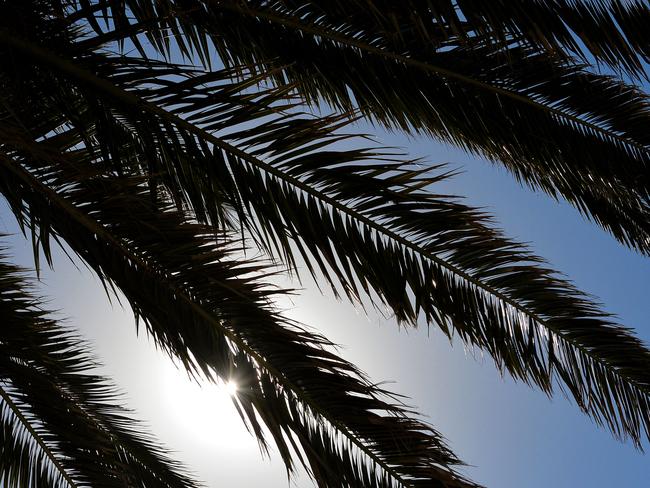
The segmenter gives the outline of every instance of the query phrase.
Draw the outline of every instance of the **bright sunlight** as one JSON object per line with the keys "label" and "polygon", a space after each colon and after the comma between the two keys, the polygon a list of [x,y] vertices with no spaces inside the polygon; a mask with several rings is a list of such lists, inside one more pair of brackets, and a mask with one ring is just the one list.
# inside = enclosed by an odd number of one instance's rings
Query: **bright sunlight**
{"label": "bright sunlight", "polygon": [[223,385],[223,389],[232,397],[233,396],[237,393],[238,387],[236,382],[232,380],[230,380]]}
{"label": "bright sunlight", "polygon": [[189,379],[183,370],[175,368],[173,364],[169,364],[165,369],[165,406],[170,412],[175,424],[173,428],[185,433],[192,438],[195,443],[208,447],[217,447],[240,448],[255,447],[257,443],[247,430],[233,404],[233,397],[237,392],[237,385],[235,381],[228,381],[215,384],[205,381],[201,384]]}

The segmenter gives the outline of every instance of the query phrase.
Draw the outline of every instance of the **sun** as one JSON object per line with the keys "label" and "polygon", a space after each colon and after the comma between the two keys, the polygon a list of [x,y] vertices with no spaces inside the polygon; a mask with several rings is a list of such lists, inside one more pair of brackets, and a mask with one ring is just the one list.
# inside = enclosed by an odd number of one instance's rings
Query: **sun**
{"label": "sun", "polygon": [[223,387],[227,394],[231,396],[231,397],[236,395],[238,390],[238,386],[236,382],[233,380],[228,380],[223,386]]}
{"label": "sun", "polygon": [[219,382],[215,384],[205,381],[200,384],[189,379],[183,370],[172,366],[165,368],[164,378],[165,400],[165,409],[172,425],[167,426],[192,437],[193,442],[208,447],[248,447],[257,445],[253,437],[249,433],[236,410],[233,400],[238,391],[238,383],[233,380]]}

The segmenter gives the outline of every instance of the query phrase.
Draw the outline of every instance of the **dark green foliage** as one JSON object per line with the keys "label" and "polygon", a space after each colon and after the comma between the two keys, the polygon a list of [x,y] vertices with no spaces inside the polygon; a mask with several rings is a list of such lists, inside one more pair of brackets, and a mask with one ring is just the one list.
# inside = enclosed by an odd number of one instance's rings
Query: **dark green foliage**
{"label": "dark green foliage", "polygon": [[[367,485],[367,479],[386,487],[401,479],[430,483],[437,478],[451,480],[439,486],[466,486],[462,479],[455,483],[445,468],[458,463],[434,431],[420,422],[408,419],[406,409],[381,399],[383,392],[367,383],[354,367],[322,348],[329,345],[326,340],[295,326],[267,308],[270,292],[247,276],[262,269],[260,265],[230,258],[232,245],[222,237],[216,239],[210,228],[189,222],[160,197],[151,201],[148,189],[142,180],[94,175],[79,152],[70,161],[61,156],[52,168],[24,158],[23,162],[30,172],[3,171],[3,179],[15,190],[9,200],[15,211],[27,221],[30,215],[46,215],[51,230],[91,265],[108,285],[120,288],[159,345],[183,362],[188,370],[235,379],[239,385],[238,408],[264,446],[260,419],[266,424],[289,467],[292,432],[315,473],[330,470],[338,483],[326,484],[327,476],[321,480],[324,486],[340,486],[342,474],[350,486]],[[344,434],[342,450],[331,452],[328,464],[311,450],[328,450],[315,442],[324,435],[326,446]],[[34,175],[40,176],[52,191],[31,191],[33,185],[24,185]],[[371,460],[369,465],[356,459],[361,446]],[[413,457],[397,463],[405,448]],[[40,152],[54,154],[53,147],[43,144]],[[49,236],[41,234],[44,243]]]}

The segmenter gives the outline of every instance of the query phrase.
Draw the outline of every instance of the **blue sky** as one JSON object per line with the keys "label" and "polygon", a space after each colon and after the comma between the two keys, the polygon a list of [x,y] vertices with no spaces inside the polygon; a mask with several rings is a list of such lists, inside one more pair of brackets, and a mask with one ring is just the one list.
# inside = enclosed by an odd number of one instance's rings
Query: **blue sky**
{"label": "blue sky", "polygon": [[[342,354],[365,370],[376,381],[391,381],[390,389],[405,395],[448,440],[455,452],[470,465],[463,472],[473,479],[490,487],[575,487],[646,486],[650,476],[650,464],[646,455],[613,439],[604,429],[599,429],[559,392],[551,401],[540,392],[501,377],[488,358],[464,349],[461,343],[450,344],[436,329],[423,326],[418,330],[400,331],[393,320],[371,313],[367,316],[348,304],[319,294],[307,279],[304,294],[280,305],[292,316],[316,328],[343,347]],[[51,299],[51,305],[90,341],[108,373],[123,388],[127,402],[159,437],[209,486],[289,487],[283,467],[276,458],[262,459],[253,439],[249,437],[221,389],[194,386],[141,334],[137,337],[130,311],[109,303],[99,283],[81,264],[77,269],[62,255],[55,260],[55,273],[44,271],[41,292]],[[511,237],[524,241],[585,290],[599,298],[624,324],[636,329],[643,340],[650,342],[648,283],[650,260],[625,249],[567,205],[521,187],[502,168],[424,138],[412,139],[363,126],[359,130],[375,132],[382,143],[404,147],[411,155],[424,156],[431,162],[448,162],[463,172],[436,190],[466,196],[466,203],[486,208]],[[21,263],[31,265],[31,250],[28,242],[18,235],[11,239],[14,254]],[[18,233],[12,218],[4,206],[0,213],[0,231]],[[313,486],[304,476],[297,477],[291,485],[301,487]]]}

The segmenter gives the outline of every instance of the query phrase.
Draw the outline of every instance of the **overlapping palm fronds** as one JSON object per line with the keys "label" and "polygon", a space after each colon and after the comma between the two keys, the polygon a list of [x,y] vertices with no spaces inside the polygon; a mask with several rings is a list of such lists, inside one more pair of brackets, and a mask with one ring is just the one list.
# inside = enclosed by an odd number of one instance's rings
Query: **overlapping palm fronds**
{"label": "overlapping palm fronds", "polygon": [[[420,317],[490,354],[501,369],[550,393],[556,380],[590,416],[619,436],[640,444],[650,433],[650,353],[639,340],[522,245],[504,237],[483,213],[434,192],[444,170],[402,157],[342,132],[354,112],[397,128],[428,132],[501,161],[523,180],[569,200],[625,243],[647,254],[648,250],[647,100],[638,89],[573,62],[569,54],[591,57],[638,75],[647,56],[637,22],[648,14],[642,7],[616,8],[601,3],[591,21],[580,20],[586,11],[580,5],[538,4],[539,10],[563,20],[542,34],[531,29],[530,19],[515,8],[501,12],[459,1],[455,12],[443,1],[409,12],[395,8],[363,10],[365,3],[196,1],[65,2],[56,9],[50,2],[3,6],[0,53],[8,61],[0,74],[4,95],[0,113],[0,189],[17,217],[48,257],[52,235],[63,241],[89,264],[108,286],[121,290],[156,342],[194,374],[237,379],[240,387],[235,404],[264,448],[266,428],[290,471],[299,458],[320,486],[470,486],[455,470],[459,462],[435,432],[334,353],[326,339],[285,319],[270,306],[275,294],[258,276],[269,272],[266,265],[236,256],[243,239],[293,269],[303,262],[314,276],[359,304],[373,300],[389,307],[399,321],[415,325]],[[324,101],[345,114],[319,117],[300,113],[298,107]],[[614,17],[621,28],[606,38],[591,29],[604,26]],[[193,64],[153,59],[156,53],[172,57],[175,48]],[[590,24],[581,34],[586,51],[572,40],[578,21]],[[30,23],[11,23],[12,15],[27,11]],[[128,44],[139,54],[129,54],[120,49]]]}
{"label": "overlapping palm fronds", "polygon": [[646,172],[649,159],[647,127],[650,120],[647,95],[616,78],[597,74],[570,59],[571,53],[593,57],[620,69],[640,74],[648,55],[643,27],[650,19],[650,8],[642,3],[586,2],[527,2],[506,8],[502,2],[489,6],[474,2],[425,2],[410,9],[411,3],[389,6],[367,2],[220,1],[202,0],[181,3],[170,0],[162,2],[125,2],[119,5],[100,2],[79,12],[104,14],[112,21],[107,33],[95,19],[100,39],[124,39],[142,32],[160,53],[169,53],[170,46],[177,46],[184,55],[210,60],[212,45],[225,65],[260,63],[267,69],[281,68],[275,79],[295,82],[301,94],[313,105],[322,100],[346,112],[356,108],[371,119],[402,130],[424,132],[500,162],[527,184],[566,199],[622,242],[646,254],[650,251],[648,222],[649,184]]}
{"label": "overlapping palm fronds", "polygon": [[[460,43],[473,37],[482,37],[505,49],[513,42],[561,57],[569,62],[572,54],[585,61],[597,60],[615,70],[623,70],[631,75],[645,76],[644,64],[650,59],[648,32],[643,27],[648,19],[648,6],[640,1],[617,2],[611,1],[524,0],[516,2],[503,1],[485,2],[470,0],[405,1],[398,4],[388,1],[334,1],[313,2],[322,14],[370,32],[378,32],[395,46],[404,43],[413,47],[416,43],[427,47],[438,45],[442,37],[455,38]],[[300,1],[289,0],[280,2],[259,2],[254,6],[300,8],[306,9],[315,8]],[[205,4],[218,9],[218,3]]]}
{"label": "overlapping palm fronds", "polygon": [[[294,452],[303,456],[322,486],[471,486],[449,469],[459,463],[431,428],[409,417],[406,409],[383,398],[384,393],[364,380],[354,367],[322,347],[329,345],[325,339],[298,328],[269,309],[267,302],[271,292],[248,276],[261,270],[257,263],[230,259],[230,244],[214,234],[212,228],[190,222],[166,202],[164,194],[152,202],[149,189],[141,180],[95,174],[83,151],[68,154],[69,159],[48,145],[32,144],[26,155],[25,148],[12,153],[12,162],[3,161],[3,179],[13,190],[3,189],[15,211],[27,226],[38,222],[42,243],[48,243],[50,231],[69,244],[107,284],[120,288],[159,345],[183,363],[188,370],[210,377],[235,378],[238,386],[237,406],[264,448],[265,444],[261,423],[267,427],[290,470]],[[66,139],[65,134],[54,138],[54,142],[79,142]]]}

